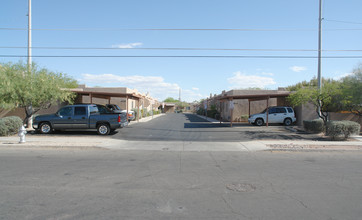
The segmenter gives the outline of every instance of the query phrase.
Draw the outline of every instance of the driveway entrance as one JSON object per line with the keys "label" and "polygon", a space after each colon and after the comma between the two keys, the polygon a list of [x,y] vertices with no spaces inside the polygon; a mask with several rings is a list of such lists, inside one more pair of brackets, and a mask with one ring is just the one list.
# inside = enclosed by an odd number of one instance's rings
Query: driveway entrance
{"label": "driveway entrance", "polygon": [[234,142],[258,140],[276,140],[274,139],[291,140],[304,139],[313,140],[318,138],[319,136],[299,134],[288,130],[283,126],[279,126],[259,127],[247,124],[235,124],[232,128],[228,124],[212,123],[207,121],[201,117],[193,114],[178,114],[167,114],[166,115],[152,120],[146,123],[133,123],[131,122],[129,126],[119,130],[117,134],[113,135],[113,138],[124,140],[139,141],[179,141],[202,142]]}

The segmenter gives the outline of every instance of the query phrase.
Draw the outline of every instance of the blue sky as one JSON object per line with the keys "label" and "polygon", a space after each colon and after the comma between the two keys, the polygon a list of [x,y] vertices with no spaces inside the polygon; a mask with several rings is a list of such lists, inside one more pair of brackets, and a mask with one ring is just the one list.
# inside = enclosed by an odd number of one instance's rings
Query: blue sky
{"label": "blue sky", "polygon": [[[316,57],[318,45],[318,0],[256,0],[250,1],[238,0],[77,0],[32,0],[32,19],[33,31],[32,38],[34,61],[41,66],[57,72],[63,72],[89,86],[124,87],[134,88],[144,93],[148,92],[160,100],[170,97],[177,98],[181,87],[182,99],[188,101],[199,100],[213,94],[219,94],[224,90],[257,87],[271,89],[288,86],[304,80],[308,80],[317,75],[317,58],[301,58],[299,56]],[[350,73],[362,60],[362,12],[362,0],[324,0],[323,9],[323,56],[337,56],[345,58],[322,58],[322,76],[330,78],[338,78]],[[26,56],[27,52],[26,48],[4,48],[8,47],[27,47],[27,0],[2,0],[0,10],[0,62],[16,62],[20,60],[26,61],[25,57],[6,57],[6,55]],[[195,57],[109,57],[111,56],[197,56]],[[37,56],[98,56],[96,57],[35,57]],[[172,50],[164,48],[194,48],[192,50]],[[240,49],[238,50],[210,50],[212,49]],[[168,30],[170,29],[193,29],[191,30]],[[200,56],[218,56],[213,58]],[[14,30],[10,28],[16,28],[25,30]],[[149,48],[163,48],[157,50]],[[293,58],[279,58],[284,56]]]}

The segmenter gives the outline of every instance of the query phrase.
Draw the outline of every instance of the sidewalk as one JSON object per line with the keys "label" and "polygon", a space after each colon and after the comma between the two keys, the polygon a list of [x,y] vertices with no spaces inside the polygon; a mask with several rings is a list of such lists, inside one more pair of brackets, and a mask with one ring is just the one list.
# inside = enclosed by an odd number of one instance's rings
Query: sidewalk
{"label": "sidewalk", "polygon": [[66,149],[85,150],[90,149],[107,150],[134,150],[179,151],[196,151],[200,152],[207,151],[262,151],[346,151],[362,151],[362,141],[325,141],[287,140],[260,140],[233,142],[194,142],[172,141],[153,141],[149,142],[139,141],[130,141],[114,139],[110,136],[100,136],[96,135],[92,136],[85,136],[77,135],[73,136],[65,135],[32,135],[28,134],[26,137],[26,143],[19,143],[20,138],[16,135],[8,137],[0,137],[0,148],[8,148],[19,149],[23,148],[40,149]]}
{"label": "sidewalk", "polygon": [[135,120],[130,122],[130,124],[139,123],[141,123],[150,121],[154,119],[165,115],[166,114],[162,113],[157,115],[151,116],[150,116],[139,119],[139,122],[138,122],[136,118]]}

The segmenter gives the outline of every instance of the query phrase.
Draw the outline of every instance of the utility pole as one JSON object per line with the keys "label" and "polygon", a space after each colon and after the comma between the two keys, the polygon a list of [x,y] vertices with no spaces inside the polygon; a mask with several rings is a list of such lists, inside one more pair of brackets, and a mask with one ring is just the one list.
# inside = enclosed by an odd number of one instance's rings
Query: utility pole
{"label": "utility pole", "polygon": [[29,73],[31,71],[32,59],[32,53],[31,49],[32,45],[31,37],[32,33],[31,34],[32,29],[31,16],[31,0],[28,0],[28,52],[27,61],[28,69]]}
{"label": "utility pole", "polygon": [[[32,42],[31,38],[32,34],[32,25],[31,6],[31,0],[28,0],[28,49],[27,62],[28,72],[27,76],[31,76],[32,66]],[[27,127],[30,128],[32,127],[32,117],[29,117],[27,123]],[[30,104],[25,111],[27,111],[32,113],[33,110],[31,102]]]}
{"label": "utility pole", "polygon": [[[321,62],[322,44],[322,19],[323,21],[322,14],[322,0],[319,0],[319,23],[318,40],[318,87],[319,93],[321,93],[322,85],[321,67]],[[321,114],[321,111],[320,106],[319,104],[318,109],[319,114]],[[317,101],[320,103],[320,100]]]}

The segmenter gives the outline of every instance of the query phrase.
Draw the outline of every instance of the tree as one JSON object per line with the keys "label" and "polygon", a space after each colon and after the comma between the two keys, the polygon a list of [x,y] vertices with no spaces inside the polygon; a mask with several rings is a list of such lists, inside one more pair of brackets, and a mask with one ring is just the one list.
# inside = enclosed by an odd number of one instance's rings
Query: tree
{"label": "tree", "polygon": [[[328,120],[328,113],[332,111],[336,111],[335,98],[338,97],[342,97],[342,91],[340,82],[330,79],[322,79],[323,85],[321,92],[316,86],[315,79],[313,79],[309,82],[304,81],[288,88],[290,90],[294,92],[288,96],[288,101],[294,106],[301,105],[307,103],[311,103],[316,107],[316,111],[318,115],[324,122],[325,125]],[[318,111],[319,108],[322,111]]]}
{"label": "tree", "polygon": [[39,68],[34,62],[31,67],[31,71],[28,71],[27,65],[21,62],[17,63],[6,63],[0,65],[0,98],[0,107],[6,109],[23,108],[26,115],[24,122],[25,124],[31,116],[41,109],[49,108],[51,105],[57,102],[72,102],[75,96],[75,94],[68,89],[77,87],[77,82],[71,78],[62,73],[56,73],[43,68]]}
{"label": "tree", "polygon": [[166,98],[163,102],[168,103],[177,103],[180,101],[178,100],[177,100],[171,97]]}
{"label": "tree", "polygon": [[362,115],[362,64],[359,64],[359,66],[353,70],[353,74],[345,77],[341,79],[341,87],[343,96],[342,96],[340,100],[335,100],[335,103],[340,103],[340,104],[339,108],[343,110],[348,111],[357,115],[361,117]]}

